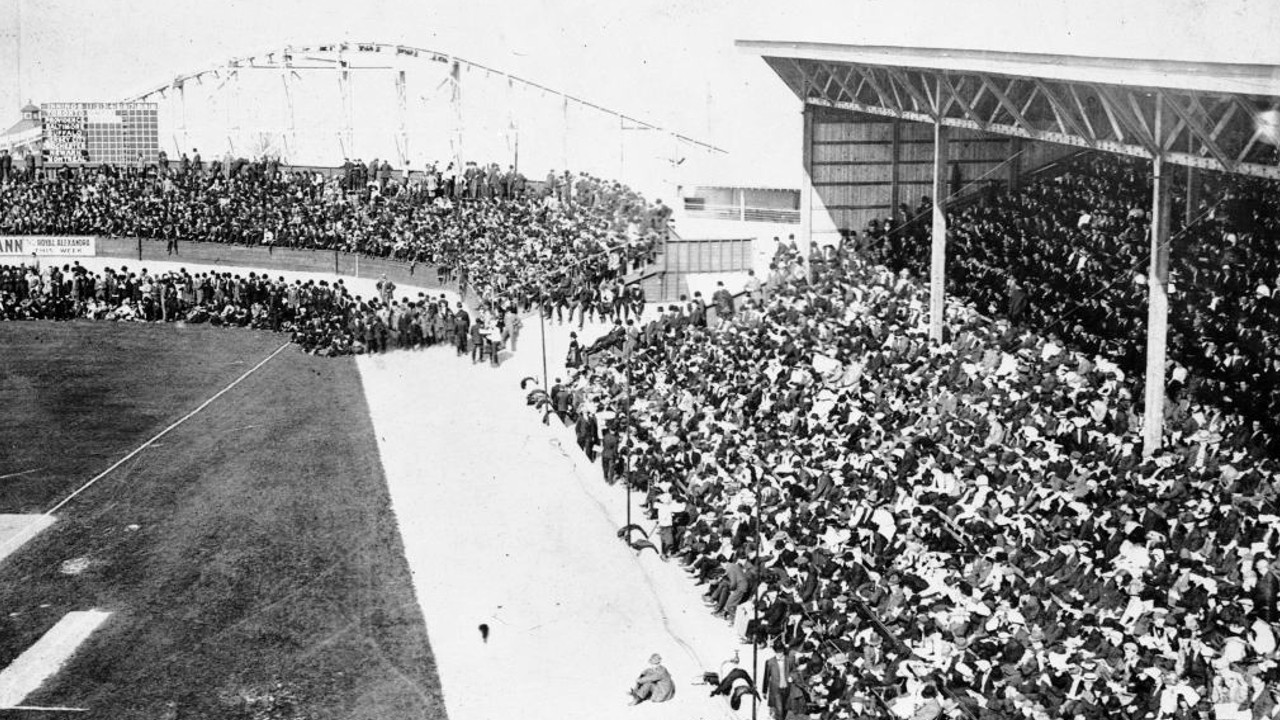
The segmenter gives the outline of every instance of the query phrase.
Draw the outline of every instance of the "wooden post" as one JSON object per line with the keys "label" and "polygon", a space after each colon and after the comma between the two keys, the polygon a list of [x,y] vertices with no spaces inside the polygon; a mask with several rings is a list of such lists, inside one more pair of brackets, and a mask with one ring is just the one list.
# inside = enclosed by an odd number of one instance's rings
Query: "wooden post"
{"label": "wooden post", "polygon": [[947,229],[945,213],[947,186],[948,155],[947,128],[935,119],[934,128],[934,161],[930,293],[930,339],[936,343],[942,343],[945,308],[946,233]]}
{"label": "wooden post", "polygon": [[[1150,266],[1147,279],[1149,296],[1143,437],[1143,455],[1149,457],[1161,446],[1165,398],[1165,370],[1168,321],[1168,280],[1171,203],[1170,185],[1172,178],[1163,158],[1158,153],[1153,160],[1153,202],[1150,239]],[[1161,130],[1161,103],[1157,102],[1155,124],[1158,138]]]}
{"label": "wooden post", "polygon": [[[1190,225],[1196,220],[1199,200],[1198,174],[1194,166],[1188,165],[1186,169],[1186,191],[1183,228]],[[1187,152],[1194,155],[1194,135],[1188,130]]]}
{"label": "wooden post", "polygon": [[1013,192],[1018,190],[1020,186],[1021,176],[1021,163],[1022,141],[1020,138],[1011,138],[1009,142],[1008,185],[1008,191]]}
{"label": "wooden post", "polygon": [[814,198],[811,174],[812,164],[813,120],[812,108],[806,104],[802,115],[803,119],[802,144],[802,173],[800,189],[801,197],[801,222],[799,243],[802,247],[802,254],[807,262],[812,247]]}
{"label": "wooden post", "polygon": [[550,394],[551,389],[548,380],[546,343],[545,322],[547,308],[542,304],[546,302],[546,293],[542,292],[542,299],[539,303],[538,310],[540,321],[540,331],[542,362],[543,389]]}
{"label": "wooden post", "polygon": [[[899,167],[901,135],[901,119],[893,118],[891,125],[891,153],[890,176],[890,209],[889,216],[892,228],[896,231],[898,218],[897,213],[898,208],[901,203],[901,191],[899,178],[900,172]],[[903,218],[904,222],[910,218]]]}

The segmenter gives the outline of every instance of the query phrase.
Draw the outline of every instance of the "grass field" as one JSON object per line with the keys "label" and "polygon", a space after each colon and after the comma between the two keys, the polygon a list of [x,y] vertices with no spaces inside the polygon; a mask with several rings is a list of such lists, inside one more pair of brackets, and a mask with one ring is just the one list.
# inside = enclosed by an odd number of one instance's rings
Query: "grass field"
{"label": "grass field", "polygon": [[[395,524],[355,362],[314,358],[289,348],[210,406],[59,510],[57,523],[0,565],[0,667],[8,663],[69,611],[98,608],[114,613],[62,671],[26,702],[89,708],[88,718],[445,718],[439,682]],[[284,342],[280,335],[204,327],[185,328],[99,323],[0,323],[0,474],[37,471],[0,481],[0,512],[41,512],[234,380]]]}

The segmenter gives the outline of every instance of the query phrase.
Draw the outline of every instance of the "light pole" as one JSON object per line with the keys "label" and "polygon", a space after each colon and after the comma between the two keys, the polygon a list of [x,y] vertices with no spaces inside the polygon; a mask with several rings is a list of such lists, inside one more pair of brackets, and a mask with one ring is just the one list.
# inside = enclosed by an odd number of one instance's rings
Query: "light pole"
{"label": "light pole", "polygon": [[[762,538],[760,518],[761,512],[760,478],[762,474],[761,469],[753,464],[751,468],[753,476],[755,539],[754,561],[756,572],[756,590],[753,594],[754,628],[756,633],[760,633],[759,596],[758,589],[763,586],[763,577],[760,565],[761,542]],[[758,695],[756,688],[759,673],[758,662],[758,643],[756,637],[749,637],[752,647],[752,720],[756,720],[758,711]]]}
{"label": "light pole", "polygon": [[551,389],[548,383],[546,340],[545,320],[546,310],[546,295],[545,288],[539,288],[539,295],[538,312],[540,320],[540,332],[542,363],[542,371],[543,387],[546,392],[550,393]]}
{"label": "light pole", "polygon": [[[625,414],[620,442],[620,456],[623,464],[622,473],[624,485],[626,513],[626,525],[630,526],[632,521],[631,477],[630,470],[630,451],[626,443],[630,428],[631,400],[631,370],[630,353],[627,354],[624,339],[624,376],[625,388],[624,410]],[[631,537],[629,529],[626,537]]]}

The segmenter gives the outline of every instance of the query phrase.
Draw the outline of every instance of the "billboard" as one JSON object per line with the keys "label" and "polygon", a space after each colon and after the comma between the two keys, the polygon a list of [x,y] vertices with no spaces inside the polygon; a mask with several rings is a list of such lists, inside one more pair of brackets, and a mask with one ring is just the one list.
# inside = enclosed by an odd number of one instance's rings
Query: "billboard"
{"label": "billboard", "polygon": [[158,149],[157,103],[49,103],[41,106],[43,129],[42,155],[45,164],[99,164],[126,165],[156,162]]}
{"label": "billboard", "polygon": [[96,237],[90,236],[57,235],[25,236],[0,235],[0,257],[9,256],[28,256],[34,255],[45,257],[67,256],[90,257],[95,255],[96,247]]}

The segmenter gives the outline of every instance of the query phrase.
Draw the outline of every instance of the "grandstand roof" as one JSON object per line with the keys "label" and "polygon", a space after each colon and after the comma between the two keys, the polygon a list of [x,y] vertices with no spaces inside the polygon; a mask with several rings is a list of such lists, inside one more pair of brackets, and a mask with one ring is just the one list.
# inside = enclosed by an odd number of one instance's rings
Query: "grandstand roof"
{"label": "grandstand roof", "polygon": [[800,42],[738,40],[739,49],[761,56],[805,104],[1057,143],[1232,173],[1280,179],[1273,152],[1280,139],[1280,65],[1098,57],[1018,52]]}
{"label": "grandstand roof", "polygon": [[1016,77],[1032,77],[1077,82],[1276,97],[1280,97],[1280,65],[1095,57],[1002,51],[835,44],[831,43],[739,40],[736,47],[764,56],[813,59],[839,62],[964,72],[977,72]]}
{"label": "grandstand roof", "polygon": [[2,135],[7,136],[21,134],[31,130],[41,128],[43,124],[39,121],[24,118],[16,123],[5,131]]}

